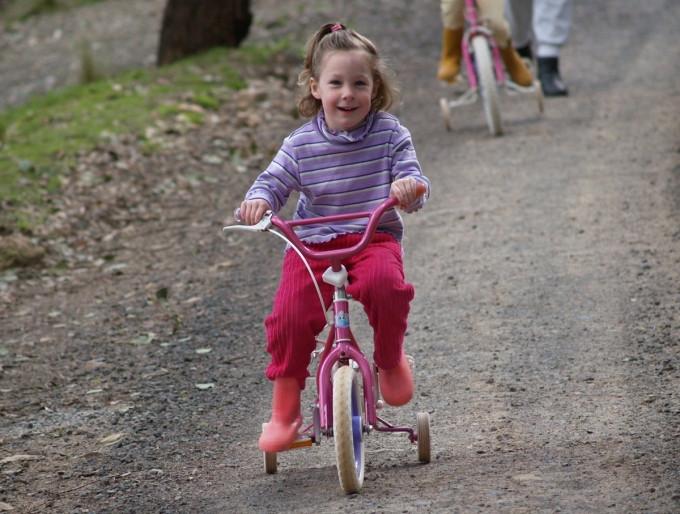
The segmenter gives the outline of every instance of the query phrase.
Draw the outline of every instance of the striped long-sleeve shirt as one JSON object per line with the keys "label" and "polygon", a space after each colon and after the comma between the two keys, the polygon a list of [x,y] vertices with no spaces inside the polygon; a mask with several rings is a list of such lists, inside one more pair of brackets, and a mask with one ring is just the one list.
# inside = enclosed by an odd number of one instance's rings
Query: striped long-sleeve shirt
{"label": "striped long-sleeve shirt", "polygon": [[[412,177],[428,186],[428,194],[407,210],[416,210],[421,207],[429,194],[430,182],[422,173],[409,132],[393,115],[384,112],[372,113],[360,127],[349,132],[334,133],[327,127],[322,112],[286,137],[280,149],[267,169],[261,173],[247,193],[246,200],[263,199],[268,202],[274,212],[280,211],[292,191],[300,192],[294,219],[307,218],[372,210],[389,197],[391,183],[397,179]],[[363,232],[367,223],[366,218],[298,227],[297,233],[302,240],[309,243],[325,242],[341,234]],[[401,240],[403,233],[402,219],[396,209],[390,209],[382,218],[377,230],[392,234],[397,240]]]}

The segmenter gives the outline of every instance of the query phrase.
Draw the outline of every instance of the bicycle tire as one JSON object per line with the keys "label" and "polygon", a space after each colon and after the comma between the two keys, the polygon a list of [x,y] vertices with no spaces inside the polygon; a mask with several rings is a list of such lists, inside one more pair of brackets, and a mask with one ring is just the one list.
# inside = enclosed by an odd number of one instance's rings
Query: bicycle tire
{"label": "bicycle tire", "polygon": [[266,474],[273,474],[277,473],[277,453],[273,452],[263,452],[263,459],[264,469]]}
{"label": "bicycle tire", "polygon": [[481,35],[473,37],[471,43],[473,50],[478,78],[478,87],[482,100],[486,121],[491,135],[497,136],[502,134],[501,120],[498,94],[491,51],[489,44],[485,36]]}
{"label": "bicycle tire", "polygon": [[365,456],[363,431],[364,411],[364,399],[360,393],[356,371],[350,366],[340,366],[333,376],[333,433],[335,445],[338,476],[343,491],[348,494],[357,493],[361,488],[364,480]]}
{"label": "bicycle tire", "polygon": [[429,463],[431,459],[430,421],[429,413],[425,412],[417,412],[417,437],[418,457],[420,462],[425,463]]}

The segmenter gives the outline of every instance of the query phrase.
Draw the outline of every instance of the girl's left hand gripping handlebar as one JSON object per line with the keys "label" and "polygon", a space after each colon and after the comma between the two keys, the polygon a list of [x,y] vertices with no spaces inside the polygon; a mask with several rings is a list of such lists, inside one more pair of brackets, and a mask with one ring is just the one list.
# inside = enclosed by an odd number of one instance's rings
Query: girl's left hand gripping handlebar
{"label": "girl's left hand gripping handlebar", "polygon": [[240,207],[234,210],[233,215],[234,220],[239,224],[235,225],[231,225],[223,227],[223,231],[230,229],[236,229],[252,231],[267,231],[272,225],[271,219],[274,213],[270,210],[266,211],[262,218],[261,218],[259,222],[253,225],[246,225],[242,224],[242,220],[240,214]]}

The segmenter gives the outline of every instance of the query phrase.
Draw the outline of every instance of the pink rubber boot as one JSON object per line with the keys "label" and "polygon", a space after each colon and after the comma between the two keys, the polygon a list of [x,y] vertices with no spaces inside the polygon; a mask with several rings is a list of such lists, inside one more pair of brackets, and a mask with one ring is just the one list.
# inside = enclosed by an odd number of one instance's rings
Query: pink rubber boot
{"label": "pink rubber boot", "polygon": [[273,389],[272,412],[271,420],[263,425],[263,430],[259,440],[259,448],[265,452],[278,452],[288,449],[297,437],[299,428],[302,422],[300,411],[300,389],[297,379],[286,377],[274,379]]}
{"label": "pink rubber boot", "polygon": [[406,356],[402,353],[400,361],[396,367],[389,369],[379,369],[378,377],[380,390],[383,398],[387,404],[394,406],[400,406],[409,402],[412,398],[414,389],[413,378],[411,368]]}

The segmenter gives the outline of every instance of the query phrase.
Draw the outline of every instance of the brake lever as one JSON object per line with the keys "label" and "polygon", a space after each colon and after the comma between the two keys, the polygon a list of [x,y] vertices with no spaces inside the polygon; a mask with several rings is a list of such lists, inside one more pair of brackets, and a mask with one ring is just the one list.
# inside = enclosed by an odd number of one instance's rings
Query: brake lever
{"label": "brake lever", "polygon": [[[272,226],[271,218],[272,218],[274,214],[271,210],[267,210],[259,222],[253,225],[231,225],[223,227],[223,232],[230,230],[240,230],[257,232],[261,232],[268,231]],[[239,222],[242,221],[239,214],[240,209],[237,209],[234,213],[234,217],[238,223]]]}

